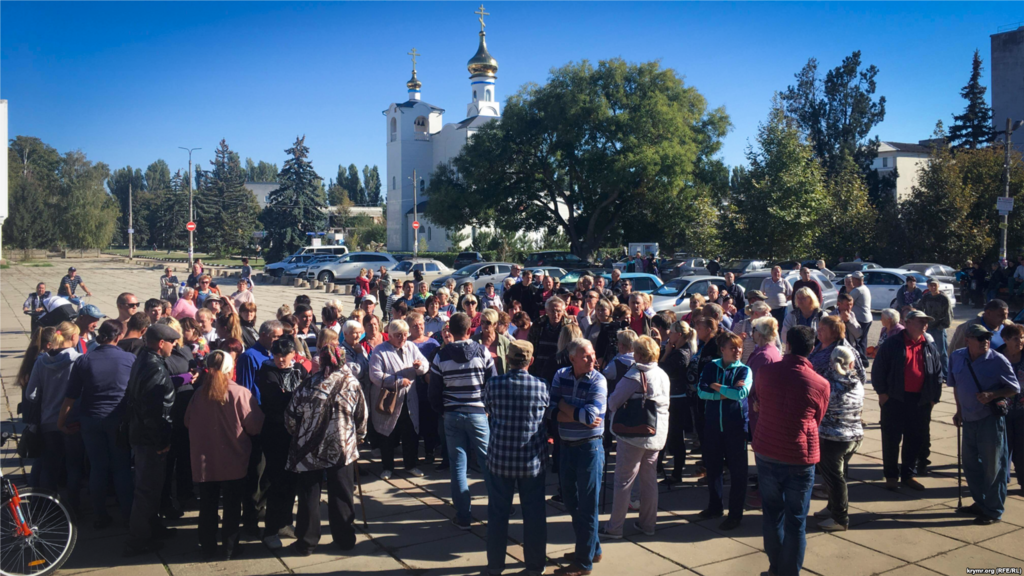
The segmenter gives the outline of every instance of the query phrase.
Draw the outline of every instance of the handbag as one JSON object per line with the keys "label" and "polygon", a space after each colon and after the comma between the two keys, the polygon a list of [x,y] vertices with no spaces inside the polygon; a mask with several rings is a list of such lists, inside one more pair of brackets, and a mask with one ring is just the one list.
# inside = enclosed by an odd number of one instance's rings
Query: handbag
{"label": "handbag", "polygon": [[38,426],[34,424],[30,424],[24,428],[19,439],[17,447],[17,453],[21,458],[30,459],[40,457],[44,451],[45,446],[42,434]]}
{"label": "handbag", "polygon": [[640,397],[631,396],[624,404],[615,411],[612,426],[612,432],[617,436],[629,438],[643,438],[656,436],[657,430],[657,407],[654,399],[647,396],[648,388],[647,379],[645,373],[638,370],[640,376],[641,390]]}
{"label": "handbag", "polygon": [[397,406],[398,398],[397,392],[382,387],[375,408],[378,413],[389,416],[393,414]]}
{"label": "handbag", "polygon": [[[1003,398],[994,399],[986,405],[994,416],[998,417],[1007,415],[1009,411],[1009,403],[1007,398],[1003,397]],[[971,365],[969,358],[967,364],[971,374],[979,393],[984,392],[981,388],[978,380]]]}

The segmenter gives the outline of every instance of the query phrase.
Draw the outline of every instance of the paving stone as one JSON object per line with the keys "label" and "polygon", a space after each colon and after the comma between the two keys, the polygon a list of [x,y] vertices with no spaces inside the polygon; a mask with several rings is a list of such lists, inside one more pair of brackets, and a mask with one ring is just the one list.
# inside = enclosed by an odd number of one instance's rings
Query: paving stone
{"label": "paving stone", "polygon": [[991,539],[980,542],[978,545],[982,547],[1020,560],[1024,560],[1024,546],[1022,546],[1024,535],[1024,530],[1016,530]]}
{"label": "paving stone", "polygon": [[425,507],[416,511],[398,515],[384,517],[369,524],[369,534],[380,545],[389,550],[397,549],[454,537],[463,533],[444,516],[435,510]]}
{"label": "paving stone", "polygon": [[1017,530],[1017,526],[1004,522],[983,526],[973,524],[973,517],[955,514],[955,500],[952,506],[943,505],[902,515],[899,520],[912,523],[919,528],[924,529],[966,543],[972,544],[988,540],[1009,532]]}
{"label": "paving stone", "polygon": [[485,542],[475,535],[464,533],[458,536],[436,543],[424,543],[403,548],[397,552],[398,557],[407,565],[418,570],[444,569],[445,574],[478,574],[487,566]]}
{"label": "paving stone", "polygon": [[726,576],[749,575],[757,575],[768,571],[769,563],[767,556],[762,552],[756,552],[754,553],[745,555],[715,563],[704,565],[697,569],[702,576]]}
{"label": "paving stone", "polygon": [[897,519],[882,518],[844,532],[835,532],[834,536],[900,559],[909,562],[915,562],[963,546],[965,543],[925,530],[921,530],[912,522],[901,521]]}
{"label": "paving stone", "polygon": [[378,554],[355,556],[338,559],[328,562],[301,567],[294,570],[294,574],[319,575],[362,575],[385,576],[405,576],[409,573],[398,561],[386,554],[378,553]]}
{"label": "paving stone", "polygon": [[967,568],[1021,567],[1020,561],[996,552],[974,545],[962,547],[947,553],[917,563],[935,573],[951,576],[959,576],[967,574]]}
{"label": "paving stone", "polygon": [[633,576],[658,576],[679,571],[680,567],[676,564],[660,556],[642,548],[638,548],[634,543],[624,539],[602,542],[603,561],[598,565],[601,574],[629,574]]}
{"label": "paving stone", "polygon": [[906,564],[906,565],[884,573],[884,576],[931,576],[935,574],[934,572],[915,564]]}
{"label": "paving stone", "polygon": [[902,560],[858,545],[843,539],[837,538],[832,535],[826,535],[808,542],[804,563],[804,567],[814,572],[827,576],[835,575],[851,576],[870,575],[885,571],[906,564]]}
{"label": "paving stone", "polygon": [[746,555],[752,553],[756,549],[734,540],[721,538],[714,532],[696,524],[686,523],[660,531],[648,541],[636,541],[643,547],[684,567],[692,569],[696,567]]}
{"label": "paving stone", "polygon": [[[292,554],[290,550],[284,549],[278,555],[287,569],[296,570],[309,566],[331,562],[340,559],[375,555],[384,553],[381,547],[370,539],[368,535],[357,531],[356,547],[350,551],[342,551],[334,545],[329,526],[326,520],[326,506],[321,517],[325,520],[322,523],[321,540],[310,556],[300,556]],[[295,541],[289,540],[285,542],[291,543]]]}

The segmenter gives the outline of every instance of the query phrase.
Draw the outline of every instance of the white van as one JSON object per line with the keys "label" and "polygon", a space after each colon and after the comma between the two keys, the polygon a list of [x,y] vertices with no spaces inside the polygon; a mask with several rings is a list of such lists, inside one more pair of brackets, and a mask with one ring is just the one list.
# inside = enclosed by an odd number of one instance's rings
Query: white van
{"label": "white van", "polygon": [[345,255],[349,253],[349,249],[345,246],[341,245],[331,245],[327,246],[308,246],[298,251],[293,255],[305,255],[309,254],[318,255]]}

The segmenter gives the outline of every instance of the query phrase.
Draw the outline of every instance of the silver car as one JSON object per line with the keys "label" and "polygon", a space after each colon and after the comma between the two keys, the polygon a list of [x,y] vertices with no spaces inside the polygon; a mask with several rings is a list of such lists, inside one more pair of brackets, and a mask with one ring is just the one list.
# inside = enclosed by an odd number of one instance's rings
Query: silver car
{"label": "silver car", "polygon": [[[822,273],[816,270],[811,270],[811,277],[818,282],[822,290],[823,302],[819,304],[823,310],[829,310],[835,307],[837,303],[838,293],[838,287]],[[736,283],[743,287],[746,292],[753,290],[759,290],[764,279],[771,277],[771,271],[758,271],[745,274],[736,280]],[[791,285],[800,280],[799,272],[794,271],[783,272],[783,276]],[[792,303],[788,306],[791,310]]]}
{"label": "silver car", "polygon": [[315,279],[325,283],[334,282],[353,282],[362,268],[377,270],[382,265],[389,268],[399,263],[390,254],[371,252],[354,252],[346,255],[336,261],[310,266],[303,277],[310,280]]}
{"label": "silver car", "polygon": [[467,265],[451,274],[437,278],[430,285],[430,291],[435,292],[450,278],[456,280],[456,290],[461,292],[461,287],[465,284],[472,284],[474,292],[479,289],[485,287],[488,282],[492,282],[497,286],[501,284],[504,279],[510,275],[513,264],[504,262],[485,262]]}
{"label": "silver car", "polygon": [[690,313],[689,297],[694,294],[700,294],[707,297],[709,285],[716,284],[720,289],[725,287],[725,281],[722,277],[706,275],[692,275],[672,279],[667,283],[652,292],[652,307],[655,312],[670,310],[679,315]]}

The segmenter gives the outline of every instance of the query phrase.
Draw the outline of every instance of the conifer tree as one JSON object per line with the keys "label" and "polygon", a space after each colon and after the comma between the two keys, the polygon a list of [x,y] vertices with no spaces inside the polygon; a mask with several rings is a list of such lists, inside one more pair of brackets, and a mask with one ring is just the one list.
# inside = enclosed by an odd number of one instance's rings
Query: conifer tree
{"label": "conifer tree", "polygon": [[305,136],[301,136],[285,152],[291,156],[285,163],[277,178],[281,186],[270,194],[269,201],[260,218],[265,228],[267,238],[271,245],[265,256],[269,262],[277,261],[307,244],[307,232],[325,231],[328,223],[327,198],[322,186],[322,181],[308,160],[309,149],[304,143]]}
{"label": "conifer tree", "polygon": [[987,88],[981,85],[980,80],[982,69],[982,62],[978,49],[974,54],[970,79],[961,91],[961,96],[968,102],[963,114],[953,116],[954,121],[949,130],[949,139],[952,147],[959,148],[975,149],[991,143],[995,140],[996,134],[992,121],[992,111],[985,99]]}

